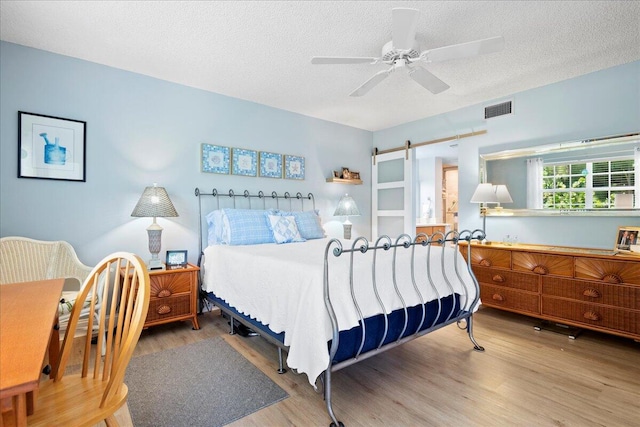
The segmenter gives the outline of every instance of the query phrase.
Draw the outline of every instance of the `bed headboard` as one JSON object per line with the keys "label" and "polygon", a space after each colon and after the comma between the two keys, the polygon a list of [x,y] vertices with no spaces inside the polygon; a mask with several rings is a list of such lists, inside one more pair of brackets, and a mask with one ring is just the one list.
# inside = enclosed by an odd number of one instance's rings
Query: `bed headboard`
{"label": "bed headboard", "polygon": [[[301,211],[312,209],[315,210],[315,200],[313,194],[309,192],[306,197],[298,191],[293,197],[288,191],[281,195],[274,191],[269,194],[259,191],[255,194],[252,194],[247,190],[237,194],[231,189],[225,193],[219,192],[214,188],[209,193],[201,191],[197,186],[195,189],[195,196],[198,197],[199,227],[199,258],[202,254],[203,248],[203,242],[206,238],[206,234],[202,231],[206,229],[206,225],[203,229],[203,222],[206,224],[205,216],[210,210],[225,208],[264,209],[272,208],[277,209],[283,209],[287,207],[291,210],[299,206]],[[214,203],[205,207],[204,216],[203,214],[203,198],[213,197]],[[310,202],[312,206],[305,205],[305,201]],[[285,205],[281,208],[281,203]]]}

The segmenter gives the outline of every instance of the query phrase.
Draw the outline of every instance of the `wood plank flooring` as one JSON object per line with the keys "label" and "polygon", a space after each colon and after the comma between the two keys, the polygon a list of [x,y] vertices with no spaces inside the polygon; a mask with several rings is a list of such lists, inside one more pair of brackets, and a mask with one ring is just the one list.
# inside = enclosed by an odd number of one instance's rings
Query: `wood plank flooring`
{"label": "wood plank flooring", "polygon": [[[337,372],[333,377],[333,400],[335,415],[347,426],[600,426],[638,426],[640,421],[640,342],[585,330],[575,341],[554,332],[533,330],[535,319],[483,307],[475,317],[474,330],[477,341],[487,350],[483,353],[475,352],[466,332],[453,325]],[[134,356],[171,348],[215,336],[220,336],[285,390],[290,397],[235,422],[232,426],[328,426],[330,422],[322,395],[315,392],[304,375],[298,375],[290,371],[283,375],[277,373],[277,349],[259,337],[247,338],[229,335],[227,321],[215,312],[199,316],[201,331],[192,331],[190,322],[163,325],[143,331]],[[122,426],[132,426],[126,406],[116,415]]]}

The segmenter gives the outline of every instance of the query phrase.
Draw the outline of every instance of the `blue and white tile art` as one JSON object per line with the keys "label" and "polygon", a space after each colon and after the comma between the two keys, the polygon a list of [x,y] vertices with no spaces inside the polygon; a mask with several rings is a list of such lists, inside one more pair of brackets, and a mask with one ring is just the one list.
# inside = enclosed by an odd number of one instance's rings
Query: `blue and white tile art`
{"label": "blue and white tile art", "polygon": [[230,148],[226,147],[208,144],[202,144],[202,151],[201,162],[202,172],[225,174],[229,174],[230,170]]}
{"label": "blue and white tile art", "polygon": [[238,148],[232,148],[232,174],[246,176],[257,176],[257,151]]}
{"label": "blue and white tile art", "polygon": [[305,180],[305,161],[304,157],[295,156],[289,155],[285,155],[285,179],[292,179]]}
{"label": "blue and white tile art", "polygon": [[282,178],[283,173],[282,170],[282,156],[281,154],[266,152],[260,152],[259,157],[260,168],[259,171],[261,177]]}

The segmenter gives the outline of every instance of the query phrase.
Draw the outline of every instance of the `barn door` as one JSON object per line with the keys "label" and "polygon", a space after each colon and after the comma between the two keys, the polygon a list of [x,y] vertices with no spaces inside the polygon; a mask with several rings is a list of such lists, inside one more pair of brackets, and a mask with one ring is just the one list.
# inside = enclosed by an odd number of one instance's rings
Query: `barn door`
{"label": "barn door", "polygon": [[405,233],[411,236],[415,235],[416,200],[415,187],[416,180],[415,175],[415,161],[414,150],[406,149],[372,156],[372,236],[374,240],[381,235],[387,235],[394,239],[400,234]]}

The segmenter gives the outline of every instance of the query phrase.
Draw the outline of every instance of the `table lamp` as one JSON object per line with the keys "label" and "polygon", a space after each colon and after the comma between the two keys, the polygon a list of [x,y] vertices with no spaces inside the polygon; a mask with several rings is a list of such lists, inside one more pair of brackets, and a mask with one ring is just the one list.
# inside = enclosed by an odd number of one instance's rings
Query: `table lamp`
{"label": "table lamp", "polygon": [[496,209],[498,210],[502,210],[501,202],[502,203],[513,203],[513,201],[506,185],[496,185],[495,188],[497,203]]}
{"label": "table lamp", "polygon": [[[483,223],[482,230],[485,235],[486,236],[486,221],[487,203],[498,203],[497,196],[493,184],[489,183],[480,183],[477,187],[471,198],[470,203],[478,203],[482,204],[481,208],[481,212],[483,217]],[[483,239],[483,243],[486,242],[486,237]]]}
{"label": "table lamp", "polygon": [[147,265],[148,270],[160,270],[166,268],[158,256],[161,249],[161,241],[162,227],[156,221],[156,217],[177,217],[178,215],[164,187],[158,187],[155,182],[153,186],[146,187],[131,215],[134,217],[153,217],[153,223],[147,228],[149,243],[149,250],[152,256]]}
{"label": "table lamp", "polygon": [[349,220],[349,216],[359,216],[360,213],[352,197],[346,194],[340,200],[338,205],[333,215],[334,216],[346,216],[346,220],[343,224],[344,236],[345,239],[351,239],[351,232],[352,224]]}

